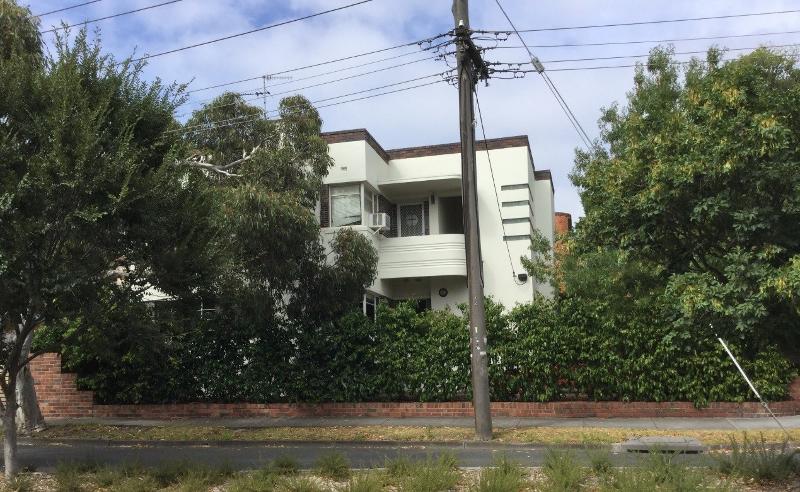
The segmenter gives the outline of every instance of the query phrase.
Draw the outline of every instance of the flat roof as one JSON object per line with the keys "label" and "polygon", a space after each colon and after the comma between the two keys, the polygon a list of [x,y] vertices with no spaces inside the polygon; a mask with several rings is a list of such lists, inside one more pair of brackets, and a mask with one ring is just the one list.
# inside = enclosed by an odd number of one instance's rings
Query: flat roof
{"label": "flat roof", "polygon": [[[461,146],[460,142],[392,149],[387,150],[382,147],[366,128],[343,130],[320,133],[322,137],[328,144],[357,141],[364,141],[374,149],[387,163],[391,160],[424,157],[451,154],[457,154],[461,152]],[[476,150],[480,151],[519,147],[526,147],[533,163],[530,147],[530,143],[527,135],[512,136],[476,141]],[[549,180],[552,188],[552,176],[549,170],[534,170],[535,180]]]}

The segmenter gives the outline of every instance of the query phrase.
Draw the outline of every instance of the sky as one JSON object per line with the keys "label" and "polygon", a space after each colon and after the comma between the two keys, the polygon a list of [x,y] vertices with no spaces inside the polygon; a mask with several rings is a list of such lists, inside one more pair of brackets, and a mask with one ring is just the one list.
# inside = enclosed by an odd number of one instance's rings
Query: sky
{"label": "sky", "polygon": [[[176,112],[182,121],[205,102],[227,90],[251,93],[261,89],[261,79],[210,90],[197,90],[213,85],[267,74],[430,38],[452,29],[451,0],[373,0],[365,4],[248,35],[150,59],[144,73],[146,78],[189,84],[189,101]],[[587,29],[568,29],[523,33],[523,37],[548,70],[548,74],[590,137],[598,138],[601,109],[615,104],[624,105],[633,80],[634,68],[584,69],[588,67],[630,64],[646,58],[573,61],[557,61],[614,56],[645,55],[656,45],[672,45],[676,52],[706,51],[712,45],[745,51],[730,51],[725,58],[734,58],[755,47],[800,43],[800,12],[749,17]],[[253,29],[345,5],[356,0],[182,0],[172,4],[91,24],[101,38],[103,49],[119,58],[157,53]],[[491,79],[477,89],[488,138],[528,134],[536,169],[551,169],[554,181],[556,210],[571,213],[576,220],[583,215],[579,194],[568,178],[581,140],[538,73],[510,80]],[[436,52],[415,45],[292,72],[268,80],[267,110],[275,110],[280,97],[300,93],[321,106],[435,81],[455,60],[436,60]],[[381,96],[320,108],[324,131],[366,128],[385,149],[453,142],[459,137],[458,90],[444,82]],[[800,9],[800,0],[663,0],[565,0],[547,2],[531,0],[500,0],[519,30],[685,18]],[[161,3],[166,0],[105,0],[41,18],[42,30]],[[470,0],[471,29],[506,30],[510,28],[494,0]],[[528,59],[517,38],[502,41],[479,41],[480,46],[497,47],[486,51],[484,57],[489,62],[523,62]],[[29,5],[34,15],[83,2],[78,0],[31,0]],[[650,41],[732,35],[749,37],[659,43]],[[432,77],[342,98],[338,96],[428,76]],[[310,85],[384,68],[376,73],[304,89]],[[545,47],[554,44],[619,43],[633,41],[638,43],[591,46]],[[264,99],[249,95],[255,105],[263,105]],[[679,60],[702,55],[675,55]],[[797,30],[797,34],[764,34]]]}

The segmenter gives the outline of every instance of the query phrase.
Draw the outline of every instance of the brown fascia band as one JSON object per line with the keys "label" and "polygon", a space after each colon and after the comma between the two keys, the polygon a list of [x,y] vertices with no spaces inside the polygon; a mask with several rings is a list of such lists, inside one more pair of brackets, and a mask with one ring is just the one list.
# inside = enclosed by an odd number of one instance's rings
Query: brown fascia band
{"label": "brown fascia band", "polygon": [[[348,130],[325,132],[320,135],[328,144],[357,141],[365,141],[387,163],[391,160],[461,153],[461,146],[460,142],[385,150],[365,128]],[[475,146],[477,151],[493,150],[518,147],[527,147],[531,163],[533,163],[528,136],[523,135],[475,141]],[[552,176],[549,170],[534,170],[535,180],[550,180],[551,187],[554,191]]]}
{"label": "brown fascia band", "polygon": [[[397,159],[401,159],[461,153],[461,146],[459,142],[442,144],[384,150],[366,129],[354,129],[341,131],[325,132],[320,135],[329,144],[364,140],[386,161]],[[491,150],[518,147],[525,147],[531,150],[527,135],[515,136],[475,141],[476,151],[485,151],[487,147]]]}

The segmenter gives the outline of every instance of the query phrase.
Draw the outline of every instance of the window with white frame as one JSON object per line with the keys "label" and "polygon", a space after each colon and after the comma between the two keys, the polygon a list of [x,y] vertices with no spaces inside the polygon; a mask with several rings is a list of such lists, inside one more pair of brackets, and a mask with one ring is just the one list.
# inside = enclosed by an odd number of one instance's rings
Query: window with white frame
{"label": "window with white frame", "polygon": [[359,183],[351,185],[330,186],[331,226],[335,227],[361,224],[362,213],[361,208],[361,196]]}

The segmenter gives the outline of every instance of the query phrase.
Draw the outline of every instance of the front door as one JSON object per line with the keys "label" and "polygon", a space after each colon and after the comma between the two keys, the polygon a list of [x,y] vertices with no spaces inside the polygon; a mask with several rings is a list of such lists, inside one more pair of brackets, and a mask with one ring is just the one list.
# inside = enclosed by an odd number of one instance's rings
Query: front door
{"label": "front door", "polygon": [[409,236],[419,236],[424,235],[425,228],[424,225],[424,212],[422,203],[416,204],[399,205],[399,222],[400,236],[404,237]]}

